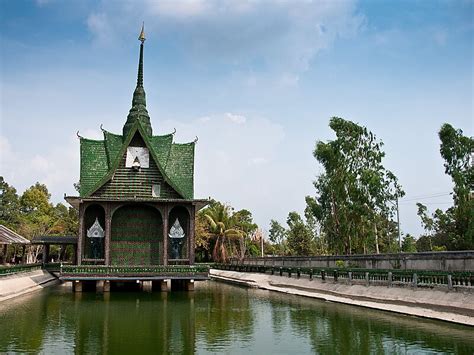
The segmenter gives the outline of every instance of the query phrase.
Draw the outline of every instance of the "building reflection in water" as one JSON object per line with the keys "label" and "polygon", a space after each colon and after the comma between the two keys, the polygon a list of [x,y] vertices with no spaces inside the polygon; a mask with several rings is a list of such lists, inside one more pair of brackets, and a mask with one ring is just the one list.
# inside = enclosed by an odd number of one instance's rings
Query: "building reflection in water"
{"label": "building reflection in water", "polygon": [[52,288],[0,304],[0,353],[100,353],[104,354],[127,353],[272,353],[397,353],[424,352],[473,353],[474,343],[469,328],[436,321],[422,320],[409,317],[259,290],[242,288],[213,282],[198,284],[195,292],[146,293],[142,292],[113,292],[102,294],[93,292],[73,293],[64,287]]}

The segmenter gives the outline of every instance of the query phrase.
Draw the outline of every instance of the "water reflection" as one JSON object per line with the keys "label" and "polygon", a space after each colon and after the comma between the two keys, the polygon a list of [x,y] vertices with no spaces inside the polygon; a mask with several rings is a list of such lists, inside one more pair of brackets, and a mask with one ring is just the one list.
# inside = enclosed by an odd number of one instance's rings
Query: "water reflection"
{"label": "water reflection", "polygon": [[215,353],[322,353],[348,353],[352,354],[429,352],[470,353],[474,352],[474,342],[471,328],[347,306],[259,290],[248,289],[212,282],[198,283],[196,292],[146,293],[129,293],[113,292],[109,294],[83,293],[75,294],[64,287],[49,289],[0,304],[0,353],[20,352],[57,354],[70,353],[82,354],[87,353],[149,353],[198,354]]}

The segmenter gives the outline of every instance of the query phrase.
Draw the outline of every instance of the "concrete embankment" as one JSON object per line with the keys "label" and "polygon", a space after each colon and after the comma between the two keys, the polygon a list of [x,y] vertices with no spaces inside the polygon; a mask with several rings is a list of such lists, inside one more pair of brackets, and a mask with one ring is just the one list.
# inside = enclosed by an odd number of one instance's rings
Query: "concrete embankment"
{"label": "concrete embankment", "polygon": [[58,279],[50,273],[44,270],[37,270],[29,273],[20,273],[0,278],[0,302],[31,292],[59,283]]}
{"label": "concrete embankment", "polygon": [[239,284],[243,286],[258,288],[290,294],[320,299],[328,301],[360,306],[375,309],[440,320],[467,325],[474,326],[474,292],[457,292],[442,290],[422,288],[350,285],[338,283],[331,281],[324,282],[319,279],[298,279],[258,273],[248,273],[211,269],[210,273],[211,279]]}

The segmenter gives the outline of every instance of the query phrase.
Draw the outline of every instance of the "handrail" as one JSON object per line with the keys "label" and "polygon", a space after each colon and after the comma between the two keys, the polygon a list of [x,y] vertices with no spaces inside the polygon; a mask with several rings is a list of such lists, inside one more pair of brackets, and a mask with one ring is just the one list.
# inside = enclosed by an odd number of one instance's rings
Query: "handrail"
{"label": "handrail", "polygon": [[59,272],[63,275],[75,274],[73,275],[100,275],[104,276],[125,275],[146,275],[148,276],[156,274],[183,274],[192,275],[209,272],[209,266],[203,265],[172,265],[164,266],[160,265],[154,266],[123,266],[89,265],[62,265]]}
{"label": "handrail", "polygon": [[386,285],[390,286],[395,285],[426,286],[447,286],[449,290],[456,286],[460,286],[474,288],[474,272],[469,271],[465,272],[423,271],[419,270],[379,269],[346,268],[330,267],[325,268],[319,267],[299,267],[277,266],[254,265],[242,264],[238,265],[232,264],[215,264],[213,268],[225,270],[230,270],[242,272],[253,272],[277,274],[281,276],[287,275],[290,277],[295,274],[298,279],[301,275],[308,275],[311,281],[314,277],[321,278],[324,282],[328,277],[337,282],[340,278],[348,282],[362,282],[367,285],[371,284],[376,285]]}
{"label": "handrail", "polygon": [[0,277],[3,276],[19,273],[29,272],[39,270],[43,267],[41,263],[36,263],[34,264],[25,264],[6,266],[0,266]]}

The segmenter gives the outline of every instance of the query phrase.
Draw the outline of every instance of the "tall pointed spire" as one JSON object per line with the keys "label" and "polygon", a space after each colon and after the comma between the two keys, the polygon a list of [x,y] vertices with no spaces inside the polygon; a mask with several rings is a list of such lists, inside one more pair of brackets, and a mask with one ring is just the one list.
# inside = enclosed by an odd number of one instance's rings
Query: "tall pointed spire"
{"label": "tall pointed spire", "polygon": [[138,66],[137,83],[133,96],[132,103],[132,107],[129,112],[126,123],[123,128],[123,137],[125,140],[131,127],[132,127],[136,120],[140,121],[145,132],[150,136],[152,135],[152,129],[149,116],[146,107],[146,97],[143,85],[143,55],[145,36],[144,27],[143,23],[140,34],[138,38],[141,42],[140,47],[139,64]]}

